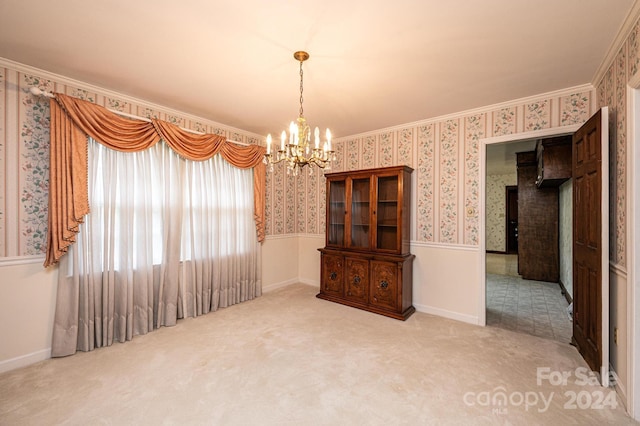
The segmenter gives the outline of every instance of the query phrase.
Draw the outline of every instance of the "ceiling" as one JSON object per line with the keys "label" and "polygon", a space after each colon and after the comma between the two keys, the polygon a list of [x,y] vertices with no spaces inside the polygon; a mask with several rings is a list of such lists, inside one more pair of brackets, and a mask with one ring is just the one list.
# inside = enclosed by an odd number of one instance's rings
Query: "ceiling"
{"label": "ceiling", "polygon": [[531,140],[524,140],[513,142],[486,145],[486,175],[500,175],[507,174],[516,175],[516,153],[531,151],[535,150],[536,144],[536,139]]}
{"label": "ceiling", "polygon": [[0,57],[32,66],[261,135],[278,134],[299,114],[299,64],[293,57],[294,50],[308,50],[311,59],[304,63],[304,113],[311,126],[329,127],[337,138],[471,109],[591,82],[631,7],[634,0],[446,0],[269,0],[219,1],[194,0],[168,1],[0,0]]}

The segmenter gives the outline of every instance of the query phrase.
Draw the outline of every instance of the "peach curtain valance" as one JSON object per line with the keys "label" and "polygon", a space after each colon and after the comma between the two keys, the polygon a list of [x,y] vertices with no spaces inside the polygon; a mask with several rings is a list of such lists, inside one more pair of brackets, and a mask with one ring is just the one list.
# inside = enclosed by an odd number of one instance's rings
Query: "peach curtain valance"
{"label": "peach curtain valance", "polygon": [[90,212],[88,196],[87,152],[88,136],[112,149],[127,152],[133,152],[148,149],[162,139],[181,157],[195,161],[204,161],[219,153],[228,162],[238,168],[253,168],[254,178],[254,216],[258,241],[263,241],[265,236],[264,224],[266,168],[262,161],[266,149],[257,145],[243,146],[227,142],[225,137],[211,134],[197,135],[188,132],[170,123],[159,120],[147,121],[123,118],[101,106],[62,94],[55,94],[55,98],[50,101],[51,116],[50,125],[51,144],[50,149],[50,181],[47,250],[44,266],[56,264],[75,240],[84,216]]}

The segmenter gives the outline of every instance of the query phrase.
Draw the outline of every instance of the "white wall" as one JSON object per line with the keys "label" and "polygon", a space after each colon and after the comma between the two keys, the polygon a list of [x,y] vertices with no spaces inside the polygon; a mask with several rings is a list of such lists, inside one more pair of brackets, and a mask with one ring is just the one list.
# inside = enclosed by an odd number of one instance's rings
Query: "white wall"
{"label": "white wall", "polygon": [[325,234],[314,235],[306,234],[299,236],[298,241],[300,254],[299,259],[298,272],[299,282],[315,286],[320,287],[320,272],[321,268],[320,253],[317,249],[325,246]]}
{"label": "white wall", "polygon": [[431,245],[412,243],[411,251],[415,256],[413,267],[413,305],[418,311],[441,316],[473,324],[480,324],[480,312],[479,301],[481,297],[481,286],[478,282],[479,270],[479,249],[462,246]]}
{"label": "white wall", "polygon": [[44,269],[43,264],[44,258],[37,258],[19,262],[5,261],[0,262],[0,334],[0,372],[6,371],[46,359],[50,357],[51,342],[57,284],[57,267]]}
{"label": "white wall", "polygon": [[[610,304],[609,321],[609,347],[610,365],[617,375],[617,379],[615,384],[623,400],[627,401],[627,395],[629,383],[629,342],[627,338],[629,331],[627,297],[628,299],[627,276],[627,271],[611,264],[609,274],[609,284],[610,288],[609,295]],[[617,328],[617,342],[614,334]]]}
{"label": "white wall", "polygon": [[298,236],[293,234],[286,236],[267,236],[262,246],[262,279],[263,291],[267,292],[274,289],[298,282],[299,244],[299,240]]}
{"label": "white wall", "polygon": [[573,212],[572,208],[573,204],[573,187],[571,179],[560,186],[559,191],[559,247],[560,261],[559,265],[560,271],[560,279],[570,295],[573,299],[573,291],[572,287],[573,279],[573,267],[572,263],[573,255]]}

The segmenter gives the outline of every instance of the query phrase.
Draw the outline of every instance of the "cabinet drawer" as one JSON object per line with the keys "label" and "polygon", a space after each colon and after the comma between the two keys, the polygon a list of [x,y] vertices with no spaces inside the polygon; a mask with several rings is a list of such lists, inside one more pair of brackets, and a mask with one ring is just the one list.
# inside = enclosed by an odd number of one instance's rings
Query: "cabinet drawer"
{"label": "cabinet drawer", "polygon": [[371,263],[371,275],[369,303],[375,306],[387,308],[392,310],[396,310],[398,306],[398,264],[394,262],[379,261],[373,260]]}
{"label": "cabinet drawer", "polygon": [[341,256],[322,254],[322,284],[321,291],[325,293],[339,296],[343,296],[343,275],[344,271],[343,262],[343,257]]}
{"label": "cabinet drawer", "polygon": [[365,259],[349,258],[345,258],[345,269],[346,273],[345,286],[345,298],[364,303],[366,304],[368,299],[369,281],[369,261]]}

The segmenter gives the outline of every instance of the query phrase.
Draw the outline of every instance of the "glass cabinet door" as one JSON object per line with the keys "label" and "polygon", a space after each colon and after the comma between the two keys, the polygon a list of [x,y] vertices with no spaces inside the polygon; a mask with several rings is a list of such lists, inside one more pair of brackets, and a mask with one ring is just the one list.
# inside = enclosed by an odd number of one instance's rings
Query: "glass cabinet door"
{"label": "glass cabinet door", "polygon": [[351,235],[350,247],[368,249],[370,245],[370,179],[368,176],[363,178],[356,178],[352,179],[351,194],[351,224],[350,237]]}
{"label": "glass cabinet door", "polygon": [[327,209],[328,232],[327,239],[327,245],[343,246],[345,237],[346,187],[346,183],[344,179],[339,181],[330,181],[329,188],[329,203]]}
{"label": "glass cabinet door", "polygon": [[382,176],[378,178],[377,216],[376,225],[376,249],[391,250],[395,251],[399,249],[398,228],[399,223],[398,194],[398,175],[392,176]]}

